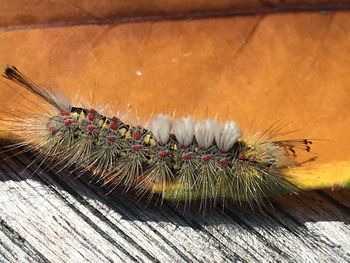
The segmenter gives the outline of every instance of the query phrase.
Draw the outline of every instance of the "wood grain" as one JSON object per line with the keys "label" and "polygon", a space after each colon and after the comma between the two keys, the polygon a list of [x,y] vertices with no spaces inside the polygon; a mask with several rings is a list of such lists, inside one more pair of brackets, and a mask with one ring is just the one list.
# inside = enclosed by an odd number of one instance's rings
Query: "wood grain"
{"label": "wood grain", "polygon": [[350,258],[349,234],[350,213],[349,192],[345,191],[336,193],[326,192],[308,192],[299,198],[285,197],[271,202],[274,208],[270,207],[261,212],[239,207],[230,207],[223,212],[219,206],[203,215],[193,208],[184,212],[183,207],[170,203],[146,206],[144,202],[136,202],[131,193],[122,195],[118,190],[106,196],[106,191],[88,183],[86,179],[38,170],[39,175],[33,175],[34,166],[24,170],[34,157],[27,155],[17,156],[7,159],[2,155],[0,170],[0,256],[4,262],[177,262],[348,262]]}

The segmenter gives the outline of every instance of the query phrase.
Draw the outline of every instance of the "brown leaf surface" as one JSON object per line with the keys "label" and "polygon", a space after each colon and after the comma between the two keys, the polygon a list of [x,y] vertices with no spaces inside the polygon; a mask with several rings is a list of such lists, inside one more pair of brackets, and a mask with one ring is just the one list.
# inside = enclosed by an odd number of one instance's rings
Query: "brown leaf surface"
{"label": "brown leaf surface", "polygon": [[[176,108],[177,115],[194,114],[200,117],[217,115],[221,119],[233,119],[238,121],[244,130],[257,130],[266,128],[278,119],[283,123],[292,122],[286,130],[303,129],[291,137],[310,137],[329,141],[316,141],[315,150],[320,157],[317,163],[321,167],[332,167],[315,174],[328,178],[327,184],[349,178],[350,141],[350,14],[345,12],[323,13],[291,13],[210,19],[76,26],[72,27],[36,28],[0,32],[0,60],[3,65],[13,64],[38,82],[63,89],[73,98],[79,89],[81,96],[88,96],[91,91],[95,101],[110,104],[117,110],[129,103],[137,107],[140,115],[146,119],[152,111],[172,112]],[[7,88],[5,79],[1,84],[0,101],[3,108],[15,100],[21,102],[22,98]],[[345,168],[335,177],[335,166]]]}
{"label": "brown leaf surface", "polygon": [[187,18],[230,15],[236,14],[257,14],[283,11],[332,10],[341,10],[350,9],[350,0],[237,0],[190,0],[184,1],[162,0],[130,0],[126,1],[118,0],[113,1],[105,0],[55,1],[49,0],[38,0],[34,1],[24,0],[2,0],[0,3],[0,26],[5,27],[33,25],[41,25],[46,26],[96,23],[100,24],[107,23],[117,23],[123,21],[161,20],[167,18]]}

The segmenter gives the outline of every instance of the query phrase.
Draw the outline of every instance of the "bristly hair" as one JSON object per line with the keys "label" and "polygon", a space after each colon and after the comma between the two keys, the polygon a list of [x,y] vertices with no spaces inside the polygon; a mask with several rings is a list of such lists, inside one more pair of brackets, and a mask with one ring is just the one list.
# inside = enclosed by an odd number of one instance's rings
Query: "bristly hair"
{"label": "bristly hair", "polygon": [[120,184],[125,190],[134,189],[142,196],[146,193],[157,195],[162,199],[185,202],[188,206],[193,200],[201,200],[200,209],[204,210],[215,204],[217,200],[241,204],[247,203],[252,206],[253,202],[262,205],[268,197],[278,193],[291,193],[300,190],[289,181],[288,174],[289,169],[313,160],[313,157],[303,162],[296,161],[296,154],[300,149],[309,153],[312,142],[308,139],[294,140],[274,140],[279,128],[273,127],[262,133],[253,135],[243,134],[238,124],[233,121],[222,123],[212,119],[195,120],[190,117],[184,117],[174,120],[163,114],[155,115],[150,122],[149,129],[131,124],[119,116],[105,116],[94,109],[74,105],[61,93],[38,85],[17,70],[13,65],[5,69],[3,76],[22,86],[40,98],[55,109],[53,112],[35,116],[29,119],[19,117],[10,119],[12,132],[19,134],[27,148],[36,152],[37,156],[35,160],[41,166],[67,168],[80,171],[81,175],[90,172],[92,180],[113,189]]}
{"label": "bristly hair", "polygon": [[4,71],[2,76],[10,80],[15,82],[28,90],[41,98],[57,109],[60,110],[70,110],[70,102],[64,95],[57,91],[52,90],[44,87],[41,87],[19,72],[15,66],[8,66]]}

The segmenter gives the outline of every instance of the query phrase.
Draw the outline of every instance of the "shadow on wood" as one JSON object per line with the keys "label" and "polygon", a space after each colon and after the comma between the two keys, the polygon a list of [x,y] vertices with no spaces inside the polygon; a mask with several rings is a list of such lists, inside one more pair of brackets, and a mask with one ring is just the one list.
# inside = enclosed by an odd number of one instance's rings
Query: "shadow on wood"
{"label": "shadow on wood", "polygon": [[266,204],[263,208],[256,205],[250,208],[248,204],[236,205],[218,203],[201,212],[199,202],[193,202],[189,208],[183,201],[179,203],[162,201],[156,196],[149,196],[145,195],[140,197],[132,190],[125,192],[124,187],[117,187],[113,190],[93,182],[89,173],[80,174],[66,170],[61,171],[57,168],[51,169],[44,169],[38,166],[39,161],[35,161],[34,153],[29,152],[23,153],[13,151],[2,154],[1,173],[0,181],[10,181],[35,180],[41,185],[49,189],[50,194],[59,196],[65,201],[62,191],[70,195],[79,202],[88,206],[85,199],[91,198],[113,210],[126,220],[151,221],[158,222],[167,221],[177,225],[184,225],[199,229],[202,224],[207,225],[225,223],[235,221],[243,225],[249,220],[254,225],[266,226],[272,228],[282,225],[286,227],[301,226],[306,222],[331,221],[341,221],[350,224],[350,193],[346,191],[333,192],[329,191],[313,191],[303,192],[296,195],[284,195],[275,197],[270,201],[266,200]]}
{"label": "shadow on wood", "polygon": [[[8,247],[19,246],[18,250],[3,248],[0,255],[6,258],[6,252],[16,253],[16,257],[33,260],[40,262],[68,260],[73,258],[79,260],[89,260],[102,257],[101,262],[118,260],[159,261],[167,262],[174,259],[178,261],[211,261],[214,255],[221,261],[243,261],[258,262],[269,259],[287,261],[313,257],[326,259],[335,258],[340,262],[346,262],[350,214],[349,192],[312,191],[303,193],[299,196],[282,196],[272,201],[270,206],[254,211],[244,206],[228,206],[223,212],[219,204],[204,214],[196,210],[196,205],[184,212],[184,206],[165,202],[161,205],[154,200],[149,203],[137,200],[131,192],[123,193],[123,189],[116,189],[108,195],[108,190],[90,183],[87,176],[75,177],[48,171],[38,170],[36,175],[34,165],[26,169],[33,159],[30,153],[12,156],[2,153],[1,157],[0,174],[0,237]],[[298,254],[298,250],[307,252]]]}

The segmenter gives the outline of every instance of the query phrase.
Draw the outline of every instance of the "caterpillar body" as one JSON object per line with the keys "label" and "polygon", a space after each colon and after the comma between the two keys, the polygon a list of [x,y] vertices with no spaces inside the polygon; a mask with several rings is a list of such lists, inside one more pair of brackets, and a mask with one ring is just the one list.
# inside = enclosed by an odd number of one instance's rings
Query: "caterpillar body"
{"label": "caterpillar body", "polygon": [[130,124],[120,116],[106,116],[94,109],[71,105],[71,101],[59,92],[37,85],[11,65],[5,69],[3,76],[22,86],[40,98],[49,106],[50,110],[32,118],[21,118],[13,120],[11,129],[18,131],[25,131],[21,136],[25,145],[37,153],[36,159],[41,166],[71,168],[75,170],[88,171],[96,181],[113,188],[118,185],[124,186],[125,190],[136,189],[139,194],[149,193],[157,195],[162,199],[189,202],[199,199],[203,208],[219,200],[229,201],[233,203],[263,203],[265,198],[277,193],[289,193],[299,191],[288,179],[289,168],[304,164],[296,161],[296,150],[310,151],[311,141],[307,139],[295,140],[274,140],[272,130],[253,135],[244,135],[237,123],[230,121],[222,123],[213,119],[195,120],[190,117],[184,117],[173,120],[168,116],[161,114],[155,115],[149,123],[148,128]]}

